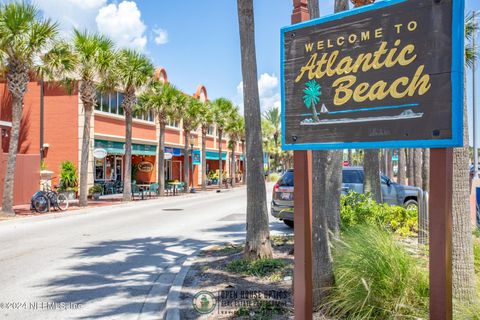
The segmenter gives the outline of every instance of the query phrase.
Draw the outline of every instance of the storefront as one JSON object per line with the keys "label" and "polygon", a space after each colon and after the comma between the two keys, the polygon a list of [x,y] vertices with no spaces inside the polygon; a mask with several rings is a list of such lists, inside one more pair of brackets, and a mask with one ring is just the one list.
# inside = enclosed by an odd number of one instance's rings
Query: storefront
{"label": "storefront", "polygon": [[[206,151],[206,169],[207,175],[210,175],[216,172],[219,168],[219,155],[218,151]],[[227,163],[226,164],[227,156],[227,152],[222,152],[222,171],[226,172],[229,169],[226,167]]]}

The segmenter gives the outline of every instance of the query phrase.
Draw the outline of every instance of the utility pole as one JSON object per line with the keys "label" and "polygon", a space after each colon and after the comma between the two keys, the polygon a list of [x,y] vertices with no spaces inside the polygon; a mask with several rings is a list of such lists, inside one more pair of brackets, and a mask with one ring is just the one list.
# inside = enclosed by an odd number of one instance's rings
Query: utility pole
{"label": "utility pole", "polygon": [[[476,121],[477,123],[476,104],[476,73],[475,75],[476,69],[476,60],[474,57],[472,67],[472,79],[473,95],[472,99],[473,103],[472,110],[473,108],[473,151],[474,179],[478,179],[478,147],[477,132],[477,128]],[[472,42],[474,51],[476,52],[476,30],[474,30]],[[476,19],[476,11],[473,11],[473,22],[475,25]]]}

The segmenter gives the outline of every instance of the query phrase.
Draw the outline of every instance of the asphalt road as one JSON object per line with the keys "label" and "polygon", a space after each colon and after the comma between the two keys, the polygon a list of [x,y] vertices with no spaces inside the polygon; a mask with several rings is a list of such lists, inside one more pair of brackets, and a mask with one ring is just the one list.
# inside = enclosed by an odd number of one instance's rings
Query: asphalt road
{"label": "asphalt road", "polygon": [[[190,195],[186,198],[172,197],[79,211],[66,214],[55,214],[0,222],[0,319],[146,319],[159,318],[164,308],[167,294],[176,274],[187,257],[203,247],[213,244],[243,240],[245,232],[246,189],[240,188],[222,193],[209,192],[205,194]],[[272,218],[271,228],[275,233],[290,233],[291,229]],[[271,188],[267,185],[267,193],[270,197]],[[155,291],[151,288],[155,282]]]}

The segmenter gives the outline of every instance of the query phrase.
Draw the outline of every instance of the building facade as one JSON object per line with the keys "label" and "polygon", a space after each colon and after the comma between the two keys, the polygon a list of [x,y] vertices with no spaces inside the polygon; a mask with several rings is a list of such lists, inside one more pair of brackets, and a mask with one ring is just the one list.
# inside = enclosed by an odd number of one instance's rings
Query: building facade
{"label": "building facade", "polygon": [[[39,154],[43,150],[43,167],[53,172],[53,184],[58,183],[61,163],[68,160],[74,163],[79,171],[80,166],[84,119],[83,107],[76,87],[71,93],[55,83],[48,83],[44,85],[43,132],[43,141],[41,145],[41,110],[40,106],[41,96],[41,83],[32,80],[29,84],[25,98],[19,145],[19,154]],[[90,125],[90,152],[88,182],[91,186],[97,181],[123,181],[125,169],[124,165],[125,123],[122,107],[123,93],[113,92],[106,94],[98,94],[98,101]],[[132,132],[132,161],[135,180],[140,183],[149,183],[156,182],[157,155],[159,127],[153,112],[134,116]],[[193,183],[195,187],[201,185],[201,153],[202,137],[200,128],[191,134],[189,150],[184,150],[184,133],[181,121],[167,124],[165,135],[165,151],[167,155],[165,162],[165,180],[184,180],[183,166],[186,156],[190,159],[190,167],[193,155]],[[223,167],[229,176],[234,176],[230,171],[231,152],[228,148],[228,137],[219,142],[215,126],[211,126],[208,131],[206,142],[207,173],[218,169],[218,147],[222,143],[223,159]],[[11,117],[11,104],[5,83],[0,83],[1,106],[0,121],[2,132],[8,132],[8,122]],[[208,101],[207,89],[200,84],[192,96],[202,101]],[[240,142],[236,149],[236,169],[242,170],[243,157]],[[168,82],[166,70],[160,68],[156,70],[156,78]],[[2,150],[8,153],[8,140],[3,139]]]}

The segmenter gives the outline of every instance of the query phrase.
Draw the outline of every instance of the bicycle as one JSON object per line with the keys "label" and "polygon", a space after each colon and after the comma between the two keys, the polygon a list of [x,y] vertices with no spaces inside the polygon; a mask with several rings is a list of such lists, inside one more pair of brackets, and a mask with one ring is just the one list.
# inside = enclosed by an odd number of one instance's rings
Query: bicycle
{"label": "bicycle", "polygon": [[45,213],[50,211],[50,208],[53,208],[54,210],[63,211],[67,210],[69,206],[68,198],[64,194],[60,194],[53,190],[47,182],[44,182],[42,185],[43,190],[38,191],[32,196],[30,209],[39,213]]}

